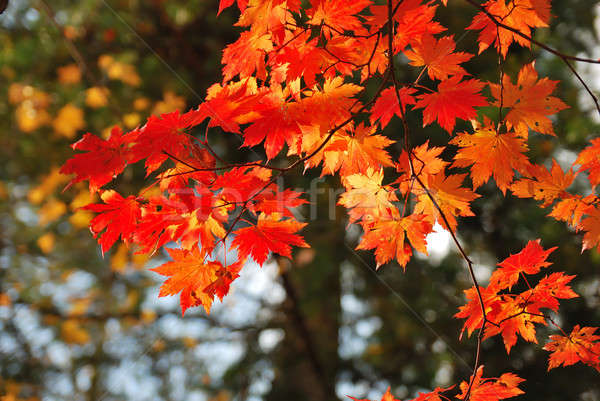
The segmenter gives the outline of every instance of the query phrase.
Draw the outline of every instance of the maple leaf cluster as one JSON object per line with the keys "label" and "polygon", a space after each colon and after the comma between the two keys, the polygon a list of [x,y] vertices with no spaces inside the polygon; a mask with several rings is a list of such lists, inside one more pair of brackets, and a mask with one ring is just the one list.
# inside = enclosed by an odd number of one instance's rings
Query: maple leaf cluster
{"label": "maple leaf cluster", "polygon": [[[435,18],[438,7],[447,5],[447,0],[388,0],[386,5],[372,0],[236,0],[240,15],[236,25],[245,28],[237,40],[222,51],[223,81],[208,88],[205,101],[192,110],[152,116],[144,125],[126,133],[115,127],[107,140],[88,133],[72,147],[81,152],[65,163],[60,172],[74,175],[70,184],[88,180],[90,193],[99,192],[102,202],[84,207],[97,214],[89,226],[105,253],[119,239],[143,253],[152,253],[170,243],[179,247],[166,249],[172,260],[152,270],[168,278],[161,287],[160,296],[180,294],[182,311],[201,304],[208,312],[215,297],[223,298],[249,258],[263,266],[271,252],[291,258],[293,247],[308,247],[299,231],[307,224],[295,220],[293,210],[306,202],[298,192],[276,186],[276,179],[297,167],[320,168],[322,175],[338,175],[345,190],[338,200],[348,211],[350,223],[360,224],[364,232],[356,249],[373,250],[378,266],[394,260],[404,268],[416,251],[427,254],[427,239],[436,223],[455,235],[460,218],[474,215],[470,204],[481,196],[475,191],[492,180],[503,194],[535,199],[551,209],[550,215],[584,232],[583,250],[600,245],[600,213],[598,196],[571,194],[567,190],[577,175],[586,173],[592,189],[600,183],[600,139],[582,151],[566,174],[555,160],[551,168],[531,163],[527,155],[530,135],[555,136],[551,118],[567,106],[553,94],[558,82],[538,76],[534,62],[522,66],[515,80],[502,72],[499,82],[484,82],[469,75],[467,64],[475,55],[458,49],[458,43]],[[483,338],[501,335],[508,353],[519,337],[537,343],[535,325],[546,324],[546,311],[558,311],[559,300],[577,297],[569,284],[575,278],[560,272],[547,275],[533,284],[532,277],[550,265],[546,260],[551,251],[532,240],[523,251],[501,262],[485,288],[476,284],[466,292],[468,302],[455,317],[466,319],[463,331],[483,330]],[[467,0],[480,10],[466,29],[479,31],[479,53],[494,47],[502,63],[513,44],[530,47],[532,29],[549,25],[551,0],[490,0],[482,4]],[[598,337],[594,328],[576,326],[570,335],[553,336],[545,348],[551,352],[549,368],[581,362],[598,367]],[[518,396],[521,379],[508,373],[494,379],[483,379],[480,367],[469,381],[460,385],[459,399],[489,401]],[[210,145],[209,131],[240,136],[243,145],[265,155],[263,161],[235,164],[224,162]],[[125,196],[105,187],[128,166],[142,161],[151,184],[138,194]],[[425,140],[413,147],[406,117],[409,112],[422,118],[423,126],[437,125],[450,136],[447,145],[432,146]],[[411,82],[398,82],[395,68],[413,69],[417,78]],[[393,118],[402,122],[402,141],[386,130]],[[225,251],[223,261],[215,256],[218,245],[236,250],[237,258]],[[442,388],[416,400],[440,400]],[[273,158],[292,159],[286,167],[273,167]],[[219,14],[234,4],[234,0],[220,0]],[[200,125],[206,129],[204,136],[193,133]],[[515,285],[528,288],[513,294]],[[392,147],[403,148],[395,157]],[[378,86],[374,94],[365,88]],[[395,399],[388,392],[385,401]]]}
{"label": "maple leaf cluster", "polygon": [[[540,278],[536,285],[532,287],[532,277],[551,265],[546,259],[556,248],[544,250],[538,241],[529,241],[524,249],[502,261],[491,275],[488,286],[480,288],[479,294],[474,287],[465,291],[468,303],[460,308],[455,317],[465,319],[463,330],[467,330],[469,337],[475,329],[484,330],[483,339],[498,335],[502,337],[507,354],[516,343],[519,336],[527,341],[537,343],[535,324],[547,325],[547,319],[556,325],[547,311],[558,312],[560,299],[571,299],[579,296],[570,288],[570,283],[575,276],[565,274],[561,272],[555,272]],[[551,342],[545,345],[544,349],[553,352],[550,356],[548,369],[554,368],[562,364],[566,366],[581,362],[596,368],[600,368],[600,336],[594,334],[597,328],[576,326],[571,335],[550,335]],[[514,293],[510,290],[520,282],[527,287],[525,291]],[[479,295],[481,295],[484,307],[482,307]]]}
{"label": "maple leaf cluster", "polygon": [[[464,400],[467,398],[473,401],[497,401],[517,396],[525,393],[517,386],[525,380],[512,373],[505,373],[497,378],[483,378],[483,365],[476,370],[475,375],[470,378],[468,382],[463,380],[459,387],[460,393],[454,395],[455,399]],[[449,393],[455,386],[451,386],[446,388],[439,387],[430,392],[424,393],[420,392],[418,396],[408,401],[437,401],[450,400]],[[393,396],[389,388],[382,397],[380,401],[401,401]],[[350,396],[348,397],[355,401],[370,401],[364,398],[360,400]]]}

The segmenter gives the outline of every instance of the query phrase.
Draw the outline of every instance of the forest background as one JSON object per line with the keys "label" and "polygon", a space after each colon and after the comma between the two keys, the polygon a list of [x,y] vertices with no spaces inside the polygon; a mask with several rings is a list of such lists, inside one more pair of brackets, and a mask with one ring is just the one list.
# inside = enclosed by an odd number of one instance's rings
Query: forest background
{"label": "forest background", "polygon": [[[286,187],[303,189],[313,204],[300,212],[312,222],[302,234],[312,248],[295,252],[293,260],[274,259],[262,268],[246,268],[230,295],[207,316],[200,307],[181,315],[177,298],[156,298],[162,278],[147,269],[167,260],[163,253],[148,260],[133,254],[122,244],[103,256],[86,227],[91,216],[77,208],[93,201],[84,185],[62,192],[68,179],[57,172],[73,151],[67,146],[88,132],[104,135],[116,123],[130,130],[150,116],[200,104],[208,86],[220,79],[221,49],[235,40],[240,30],[232,26],[239,14],[232,8],[217,16],[217,2],[196,0],[148,1],[12,1],[0,18],[0,273],[0,395],[7,400],[321,400],[344,399],[346,394],[378,400],[389,385],[398,399],[413,396],[419,391],[458,382],[470,374],[474,339],[457,339],[462,323],[452,316],[464,302],[463,290],[471,285],[461,261],[444,234],[431,241],[431,257],[412,259],[405,273],[394,263],[377,270],[371,253],[354,251],[359,232],[348,227],[344,210],[331,211],[340,184],[313,171],[286,176]],[[521,249],[530,238],[542,237],[544,248],[561,245],[552,256],[553,264],[578,277],[574,288],[582,297],[563,304],[560,317],[565,326],[596,325],[600,318],[600,257],[596,251],[581,252],[581,239],[562,224],[547,217],[534,201],[505,197],[491,185],[482,187],[484,196],[473,203],[474,217],[462,220],[458,231],[476,263],[478,277],[485,281],[496,262]],[[514,49],[504,68],[514,75],[522,65],[535,58],[540,75],[561,81],[556,95],[571,107],[559,114],[554,124],[558,139],[540,138],[530,153],[534,162],[543,163],[554,158],[568,165],[599,128],[592,105],[561,61],[534,48]],[[582,365],[547,372],[547,354],[534,344],[518,342],[509,359],[499,338],[484,341],[486,372],[519,371],[526,392],[544,400],[600,400],[600,381],[596,372]],[[550,28],[536,31],[536,38],[554,47],[599,58],[595,0],[553,1],[554,18]],[[476,11],[466,3],[437,11],[443,24],[455,30],[468,25]],[[234,135],[222,135],[217,146],[225,160],[244,162],[254,158]],[[497,58],[493,53],[483,55],[469,65],[471,73],[483,80],[498,80]],[[132,170],[119,180],[119,188],[139,188],[144,172]],[[460,48],[475,49],[477,33],[467,31],[456,38]],[[600,87],[596,72],[589,66],[578,66],[593,89]],[[425,128],[426,135],[434,145],[440,130]],[[421,131],[420,121],[409,121]]]}

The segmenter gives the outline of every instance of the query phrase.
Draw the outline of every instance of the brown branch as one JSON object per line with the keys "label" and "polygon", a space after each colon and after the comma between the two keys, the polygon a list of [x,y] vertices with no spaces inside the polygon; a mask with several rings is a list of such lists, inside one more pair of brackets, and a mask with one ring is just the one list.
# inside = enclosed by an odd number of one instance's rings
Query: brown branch
{"label": "brown branch", "polygon": [[411,172],[411,179],[415,179],[424,191],[438,212],[450,234],[454,243],[462,257],[466,262],[470,277],[476,290],[482,313],[483,319],[482,326],[478,334],[474,366],[472,375],[464,400],[465,401],[469,400],[477,369],[479,365],[481,356],[481,345],[486,324],[488,320],[481,292],[480,286],[474,274],[473,263],[468,256],[457,237],[455,232],[451,229],[448,219],[438,203],[429,190],[423,182],[419,175],[415,174],[415,170],[412,160],[413,155],[410,143],[410,136],[409,129],[399,91],[399,84],[395,77],[393,51],[393,33],[394,29],[393,18],[393,9],[392,0],[388,0],[388,31],[389,36],[388,41],[388,68],[394,85],[396,97],[400,108],[405,139],[405,149],[407,152],[409,164]]}

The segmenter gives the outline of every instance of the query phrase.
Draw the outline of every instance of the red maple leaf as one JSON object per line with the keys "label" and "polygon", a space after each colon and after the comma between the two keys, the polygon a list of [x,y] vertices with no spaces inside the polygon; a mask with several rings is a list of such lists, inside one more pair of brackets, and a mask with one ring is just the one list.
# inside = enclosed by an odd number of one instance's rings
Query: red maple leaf
{"label": "red maple leaf", "polygon": [[256,225],[240,229],[234,231],[235,237],[232,243],[233,247],[237,248],[239,257],[244,258],[251,256],[258,264],[262,266],[266,260],[269,253],[273,252],[289,258],[291,257],[291,245],[303,247],[309,247],[300,235],[295,234],[307,224],[298,222],[292,219],[281,220],[275,215],[271,217],[261,214]]}
{"label": "red maple leaf", "polygon": [[443,128],[450,133],[453,131],[457,118],[468,120],[474,118],[476,115],[475,107],[486,106],[488,103],[484,97],[479,93],[485,84],[475,79],[469,79],[461,82],[461,76],[454,76],[439,83],[437,90],[432,93],[423,94],[418,97],[418,101],[415,106],[417,108],[424,108],[423,115],[423,126],[428,125],[437,120],[438,124]]}
{"label": "red maple leaf", "polygon": [[529,241],[526,247],[518,253],[510,256],[498,264],[500,268],[495,270],[490,279],[490,286],[498,290],[507,288],[509,289],[519,280],[520,274],[535,274],[539,272],[541,268],[546,267],[552,264],[546,261],[547,257],[558,247],[555,247],[545,250],[541,247],[539,239],[535,241]]}
{"label": "red maple leaf", "polygon": [[111,190],[103,191],[100,196],[104,204],[89,204],[82,209],[90,210],[99,213],[90,223],[90,228],[95,238],[99,237],[98,242],[101,246],[102,252],[106,252],[114,243],[120,237],[127,244],[132,241],[138,221],[141,216],[140,199],[133,196],[123,197],[115,191]]}
{"label": "red maple leaf", "polygon": [[90,192],[95,192],[101,187],[112,180],[116,176],[120,174],[132,158],[129,149],[131,144],[140,135],[138,130],[125,134],[118,127],[114,127],[111,132],[109,139],[105,140],[89,133],[85,134],[82,138],[71,146],[74,150],[86,151],[86,153],[77,154],[67,161],[62,167],[60,171],[63,174],[74,174],[76,175],[69,183],[65,189],[78,182],[85,180],[89,180],[89,186]]}
{"label": "red maple leaf", "polygon": [[[394,114],[401,118],[402,116],[395,89],[393,86],[382,91],[371,111],[370,121],[373,125],[378,119],[382,129],[386,127]],[[398,90],[402,102],[403,110],[404,112],[406,109],[406,105],[410,104],[414,105],[416,101],[412,95],[417,91],[413,88],[403,87]]]}

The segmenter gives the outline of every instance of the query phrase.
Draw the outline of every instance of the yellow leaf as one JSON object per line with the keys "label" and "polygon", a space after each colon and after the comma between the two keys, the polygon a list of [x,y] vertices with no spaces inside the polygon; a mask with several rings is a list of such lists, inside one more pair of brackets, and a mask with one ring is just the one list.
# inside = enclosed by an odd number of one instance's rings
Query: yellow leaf
{"label": "yellow leaf", "polygon": [[116,251],[111,255],[110,262],[111,270],[119,272],[123,272],[125,269],[129,260],[128,255],[128,250],[126,246],[122,242],[118,246]]}
{"label": "yellow leaf", "polygon": [[133,65],[124,63],[117,61],[113,61],[106,67],[106,71],[109,78],[115,80],[119,80],[124,83],[131,86],[139,86],[141,82],[141,79],[138,74]]}
{"label": "yellow leaf", "polygon": [[49,232],[48,232],[38,238],[37,243],[38,246],[44,254],[46,254],[50,253],[54,249],[55,243],[55,237],[53,233]]}
{"label": "yellow leaf", "polygon": [[140,269],[144,268],[147,262],[151,257],[151,255],[149,254],[143,254],[134,253],[131,257],[131,261],[135,269]]}
{"label": "yellow leaf", "polygon": [[90,222],[93,218],[95,214],[82,210],[78,210],[69,217],[69,221],[74,227],[79,229],[83,228],[88,227]]}
{"label": "yellow leaf", "polygon": [[[41,181],[39,185],[29,190],[27,195],[29,202],[35,204],[39,204],[45,199],[52,194],[53,194],[57,187],[67,182],[68,181],[68,177],[60,173],[60,167],[53,167],[48,175],[44,176]],[[84,192],[89,193],[89,190]]]}
{"label": "yellow leaf", "polygon": [[15,112],[15,119],[20,130],[28,133],[34,131],[49,122],[50,117],[46,110],[42,109],[38,109],[34,107],[34,103],[30,100],[26,100],[18,106]]}
{"label": "yellow leaf", "polygon": [[83,328],[81,326],[77,320],[72,319],[68,319],[62,323],[61,328],[61,336],[66,343],[83,345],[90,341],[90,336],[88,332]]}
{"label": "yellow leaf", "polygon": [[77,83],[81,81],[81,72],[79,68],[76,64],[70,64],[65,66],[57,68],[58,79],[60,83],[65,84],[73,84]]}
{"label": "yellow leaf", "polygon": [[133,105],[134,109],[138,111],[144,110],[148,108],[150,105],[150,101],[149,99],[145,97],[141,97],[134,100]]}
{"label": "yellow leaf", "polygon": [[57,117],[53,120],[53,127],[55,132],[60,135],[70,139],[74,138],[78,130],[84,128],[85,124],[83,111],[72,104],[67,104],[59,110]]}
{"label": "yellow leaf", "polygon": [[152,323],[156,320],[156,316],[157,316],[155,311],[148,309],[143,309],[141,312],[141,318],[142,322],[148,324]]}
{"label": "yellow leaf", "polygon": [[130,129],[134,128],[140,124],[141,120],[141,116],[137,113],[128,113],[123,116],[123,122],[126,127]]}
{"label": "yellow leaf", "polygon": [[68,314],[72,317],[81,316],[85,314],[87,312],[92,300],[91,296],[85,298],[78,299],[76,300],[71,302],[70,307]]}
{"label": "yellow leaf", "polygon": [[170,91],[166,91],[163,95],[163,100],[156,103],[152,111],[152,114],[162,114],[172,112],[176,110],[183,110],[186,105],[185,99],[183,97],[175,95],[176,94]]}
{"label": "yellow leaf", "polygon": [[51,199],[46,202],[38,212],[40,225],[45,225],[56,220],[60,217],[67,212],[67,207],[65,203],[61,201],[55,199]]}
{"label": "yellow leaf", "polygon": [[86,90],[86,96],[85,103],[90,107],[94,108],[98,108],[103,107],[107,105],[108,101],[109,90],[104,87],[99,87],[95,86],[97,87],[92,87]]}

